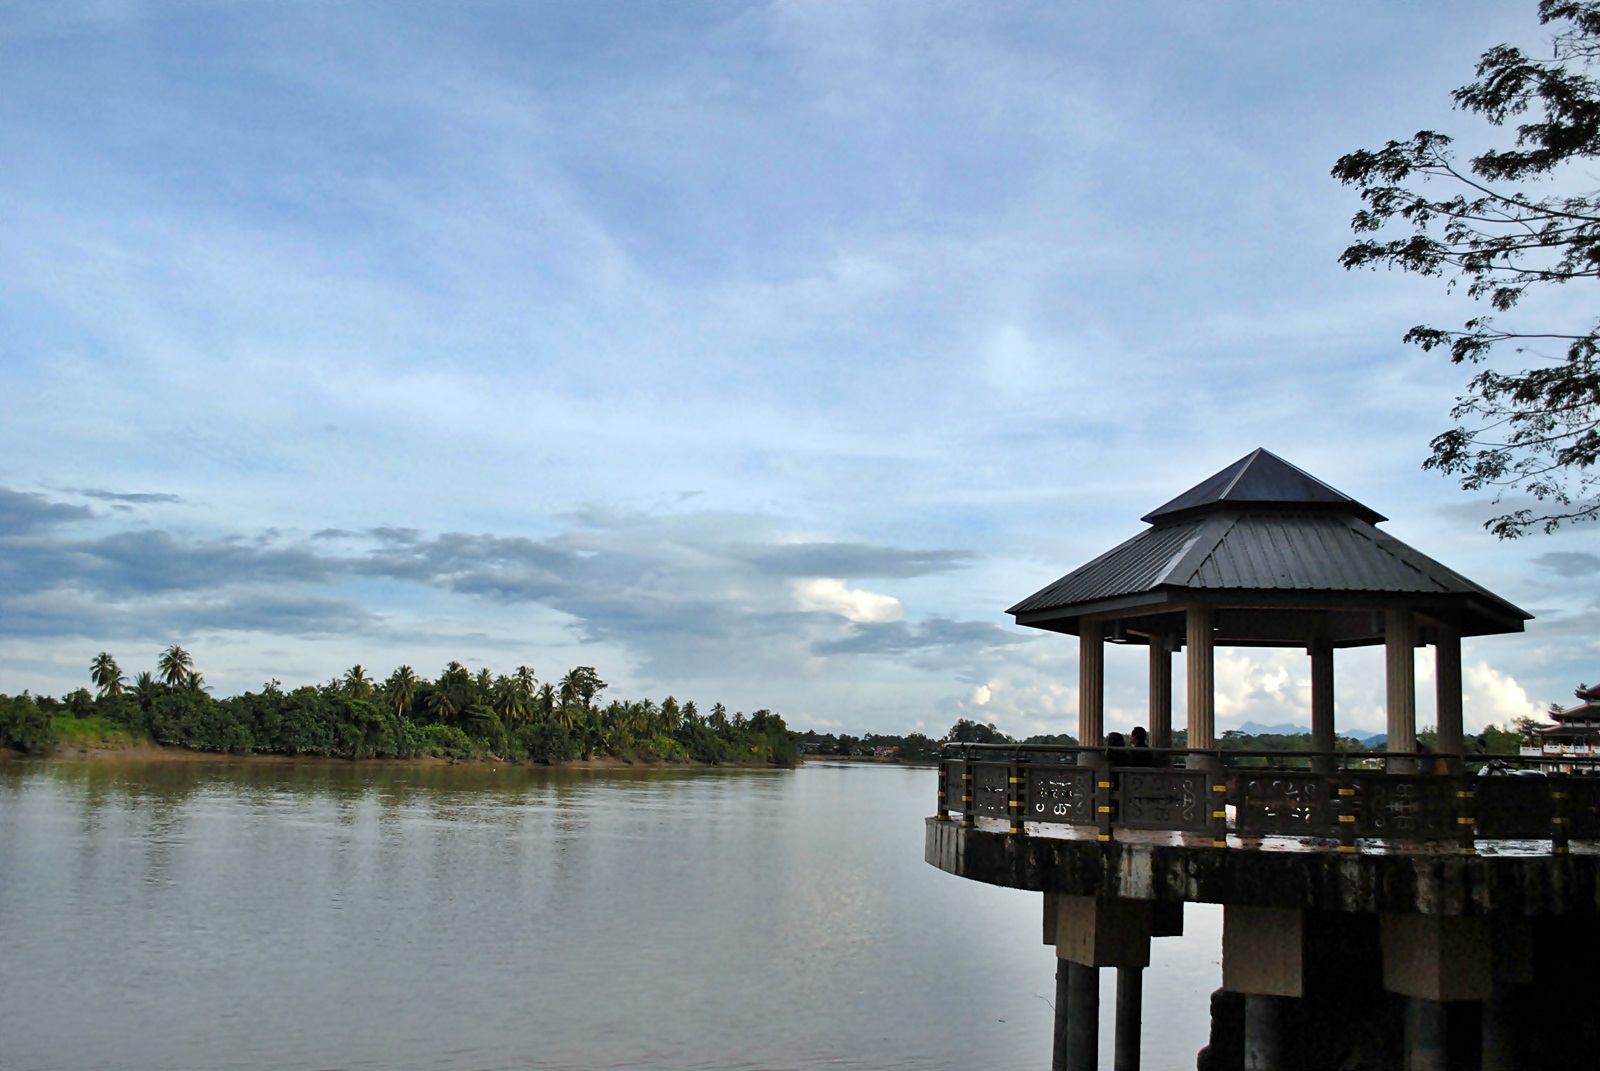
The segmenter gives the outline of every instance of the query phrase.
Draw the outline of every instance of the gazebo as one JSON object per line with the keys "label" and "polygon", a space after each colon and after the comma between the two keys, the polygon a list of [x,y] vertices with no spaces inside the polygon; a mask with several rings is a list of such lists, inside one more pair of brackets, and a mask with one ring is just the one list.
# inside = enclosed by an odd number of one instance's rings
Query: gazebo
{"label": "gazebo", "polygon": [[[1188,749],[1215,748],[1214,650],[1217,645],[1305,648],[1310,658],[1313,751],[1334,751],[1334,649],[1384,644],[1386,651],[1388,751],[1403,755],[1416,752],[1415,647],[1434,646],[1438,749],[1443,756],[1462,754],[1461,638],[1520,631],[1531,615],[1376,527],[1385,517],[1264,449],[1257,449],[1144,516],[1149,528],[1009,608],[1019,625],[1077,635],[1080,649],[1079,742],[1090,747],[1104,744],[1104,643],[1146,644],[1149,649],[1149,717],[1153,747],[1171,746],[1173,652],[1186,651]],[[1406,772],[1410,760],[1391,760],[1391,772]],[[1190,765],[1204,765],[1207,756],[1190,754]]]}

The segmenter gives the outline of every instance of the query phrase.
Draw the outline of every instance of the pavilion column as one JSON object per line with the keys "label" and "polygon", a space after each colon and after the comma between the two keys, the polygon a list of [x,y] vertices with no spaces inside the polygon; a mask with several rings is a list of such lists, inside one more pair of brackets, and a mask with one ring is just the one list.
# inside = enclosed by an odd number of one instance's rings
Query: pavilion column
{"label": "pavilion column", "polygon": [[[1311,663],[1310,690],[1312,733],[1312,750],[1319,752],[1331,752],[1335,749],[1334,682],[1334,666],[1333,647],[1330,640],[1320,637],[1313,640],[1308,649]],[[1313,759],[1313,770],[1318,773],[1331,774],[1334,769],[1334,760],[1330,758]]]}
{"label": "pavilion column", "polygon": [[[1392,752],[1416,752],[1415,665],[1416,620],[1412,611],[1401,609],[1386,610],[1385,629],[1387,695],[1387,751]],[[1390,760],[1388,766],[1389,772],[1416,772],[1415,759]]]}
{"label": "pavilion column", "polygon": [[1150,635],[1149,652],[1149,721],[1150,743],[1153,748],[1166,748],[1171,746],[1172,682],[1172,664],[1168,638],[1165,634]]}
{"label": "pavilion column", "polygon": [[1104,704],[1104,646],[1103,623],[1085,620],[1080,625],[1079,688],[1079,742],[1085,746],[1101,746],[1104,742],[1103,724]]}
{"label": "pavilion column", "polygon": [[[1186,613],[1187,637],[1187,747],[1191,749],[1209,749],[1215,746],[1214,713],[1214,610],[1208,606],[1190,606]],[[1190,767],[1204,767],[1209,765],[1209,757],[1189,755]]]}
{"label": "pavilion column", "polygon": [[1460,632],[1456,625],[1440,622],[1437,626],[1437,640],[1435,650],[1435,685],[1437,741],[1440,754],[1451,757],[1451,769],[1459,773],[1463,751],[1463,694],[1462,690]]}

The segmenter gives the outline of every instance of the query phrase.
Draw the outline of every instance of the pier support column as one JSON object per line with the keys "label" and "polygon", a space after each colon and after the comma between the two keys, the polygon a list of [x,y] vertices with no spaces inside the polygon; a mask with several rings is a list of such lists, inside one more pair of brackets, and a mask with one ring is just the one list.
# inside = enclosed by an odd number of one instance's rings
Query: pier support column
{"label": "pier support column", "polygon": [[1493,936],[1488,920],[1481,917],[1456,916],[1386,915],[1380,917],[1380,934],[1383,963],[1383,987],[1388,991],[1440,1003],[1461,1000],[1485,1000],[1492,994],[1492,970]]}
{"label": "pier support column", "polygon": [[1051,1071],[1067,1071],[1070,1040],[1070,969],[1072,965],[1068,961],[1057,959],[1056,970],[1052,1055]]}
{"label": "pier support column", "polygon": [[1447,1061],[1447,1026],[1446,1007],[1444,1003],[1419,997],[1409,997],[1406,1002],[1404,1047],[1405,1055],[1405,1071],[1450,1071]]}
{"label": "pier support column", "polygon": [[[1416,622],[1412,611],[1391,609],[1385,615],[1386,678],[1387,684],[1387,736],[1386,749],[1390,752],[1416,752],[1415,668]],[[1392,773],[1416,773],[1415,759],[1390,759],[1386,769]]]}
{"label": "pier support column", "polygon": [[1299,997],[1304,995],[1305,942],[1304,937],[1304,913],[1298,910],[1225,905],[1223,939],[1223,988],[1233,992],[1266,996]]}
{"label": "pier support column", "polygon": [[[1187,747],[1208,749],[1215,747],[1214,712],[1214,610],[1208,606],[1191,606],[1186,611],[1187,671]],[[1188,765],[1192,768],[1210,769],[1210,757],[1190,755]]]}
{"label": "pier support column", "polygon": [[1117,984],[1113,1065],[1114,1071],[1139,1071],[1140,1063],[1142,1016],[1142,967],[1118,967],[1117,972]]}
{"label": "pier support column", "polygon": [[1098,1071],[1099,985],[1099,968],[1062,960],[1066,969],[1067,981],[1066,1006],[1067,1010],[1065,1071]]}
{"label": "pier support column", "polygon": [[1166,635],[1151,635],[1149,647],[1149,697],[1148,710],[1150,745],[1154,748],[1167,748],[1171,746],[1172,734],[1172,664],[1170,642]]}
{"label": "pier support column", "polygon": [[1103,717],[1104,689],[1104,649],[1103,626],[1101,622],[1084,620],[1080,625],[1079,686],[1079,743],[1085,746],[1102,746],[1104,742]]}
{"label": "pier support column", "polygon": [[[1318,638],[1309,645],[1310,667],[1310,691],[1312,734],[1312,751],[1329,752],[1335,750],[1334,675],[1334,653],[1331,641],[1325,638]],[[1318,758],[1313,760],[1313,772],[1326,775],[1333,774],[1336,762],[1331,758]]]}
{"label": "pier support column", "polygon": [[1511,987],[1496,983],[1490,997],[1482,1002],[1482,1071],[1516,1071],[1516,1019]]}
{"label": "pier support column", "polygon": [[1282,1071],[1284,1046],[1283,1028],[1285,998],[1267,995],[1247,994],[1245,998],[1243,1071]]}

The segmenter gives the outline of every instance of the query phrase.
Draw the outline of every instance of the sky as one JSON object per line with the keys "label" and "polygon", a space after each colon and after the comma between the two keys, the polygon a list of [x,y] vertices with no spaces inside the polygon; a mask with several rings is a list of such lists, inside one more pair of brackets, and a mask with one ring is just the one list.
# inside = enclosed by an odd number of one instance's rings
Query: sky
{"label": "sky", "polygon": [[[574,665],[594,665],[615,695],[775,709],[801,730],[940,734],[962,716],[1020,735],[1076,729],[1076,641],[1014,626],[1005,608],[1144,528],[1140,516],[1260,446],[1390,517],[1383,528],[1536,615],[1524,635],[1466,641],[1467,726],[1536,713],[1600,675],[1599,528],[1499,542],[1481,528],[1492,502],[1420,467],[1467,375],[1399,340],[1413,323],[1457,324],[1476,310],[1437,280],[1339,268],[1357,196],[1328,176],[1339,155],[1428,128],[1493,145],[1497,133],[1449,104],[1483,50],[1504,41],[1547,50],[1530,2],[1054,4],[925,0],[629,3],[180,0],[58,0],[0,8],[0,693],[59,694],[87,684],[90,659],[109,650],[130,676],[181,643],[217,694],[330,680],[358,662],[379,678],[403,662],[432,678],[451,660],[554,680]],[[1309,722],[1305,650],[1220,650],[1217,724]],[[1339,729],[1383,729],[1381,651],[1339,653]],[[1106,728],[1145,721],[1143,649],[1110,649]],[[1591,316],[1575,293],[1530,298],[1529,322]],[[1430,658],[1420,657],[1419,723],[1432,720]]]}

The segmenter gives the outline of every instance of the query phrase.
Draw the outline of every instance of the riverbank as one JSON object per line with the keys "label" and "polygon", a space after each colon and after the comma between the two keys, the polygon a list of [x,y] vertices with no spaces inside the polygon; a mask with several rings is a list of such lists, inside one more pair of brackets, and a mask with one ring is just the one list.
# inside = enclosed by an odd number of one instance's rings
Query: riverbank
{"label": "riverbank", "polygon": [[509,760],[492,756],[452,758],[439,756],[348,758],[310,754],[288,755],[273,753],[221,753],[166,746],[146,741],[127,740],[92,743],[61,744],[43,754],[29,754],[12,748],[0,747],[0,762],[45,763],[64,761],[125,761],[171,763],[284,764],[324,764],[414,767],[464,765],[538,767],[576,769],[678,768],[764,768],[783,765],[763,761],[711,763],[692,759],[670,760],[631,758],[608,755],[557,761],[531,760]]}

